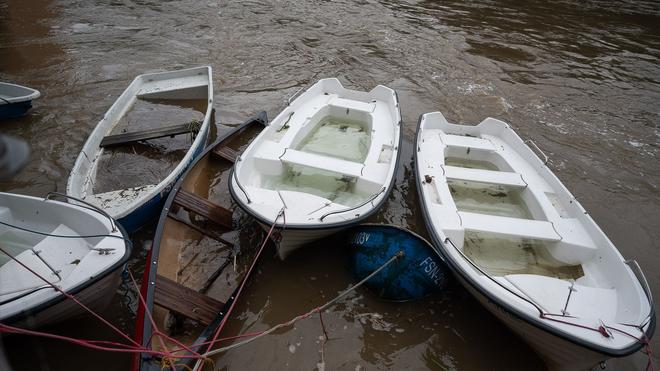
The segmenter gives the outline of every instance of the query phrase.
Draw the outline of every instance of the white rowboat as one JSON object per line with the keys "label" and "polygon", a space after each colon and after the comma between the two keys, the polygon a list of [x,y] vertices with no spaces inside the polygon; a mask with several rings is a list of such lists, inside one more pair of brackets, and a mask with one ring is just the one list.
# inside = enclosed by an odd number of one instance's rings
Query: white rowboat
{"label": "white rowboat", "polygon": [[[131,233],[151,217],[156,216],[172,185],[187,168],[192,161],[202,150],[206,142],[212,114],[213,91],[211,67],[198,67],[190,69],[159,73],[146,74],[137,76],[111,107],[90,135],[76,161],[70,175],[67,186],[67,194],[82,199],[103,209],[116,219]],[[203,121],[194,140],[185,154],[173,170],[156,184],[142,183],[138,186],[96,193],[95,188],[98,182],[97,176],[104,151],[103,143],[113,138],[122,137],[129,140],[150,135],[154,138],[187,133],[184,122],[175,122],[176,126],[125,133],[110,136],[114,129],[139,99],[144,100],[205,100],[206,104]]]}
{"label": "white rowboat", "polygon": [[578,202],[546,165],[547,159],[532,141],[532,145],[545,158],[543,162],[506,123],[490,118],[475,126],[449,124],[440,112],[432,112],[420,117],[416,141],[416,178],[427,226],[435,245],[464,286],[496,316],[537,350],[551,368],[580,370],[595,366],[609,358],[628,355],[642,348],[644,341],[652,336],[655,326],[655,315],[650,291],[637,262],[624,260],[616,248]]}
{"label": "white rowboat", "polygon": [[130,247],[121,231],[109,217],[90,208],[47,199],[4,193],[0,193],[0,279],[0,322],[7,324],[18,324],[36,327],[66,319],[85,311],[21,264],[21,263],[64,291],[75,295],[82,303],[95,310],[101,310],[110,303],[120,282],[121,268],[130,256]]}
{"label": "white rowboat", "polygon": [[[230,192],[239,205],[268,229],[275,223],[280,229],[281,239],[278,249],[279,256],[283,259],[294,250],[309,242],[322,238],[359,222],[373,213],[383,204],[392,188],[400,153],[401,133],[401,118],[397,96],[394,90],[380,85],[367,93],[344,88],[337,79],[323,79],[309,88],[288,105],[248,147],[236,162],[230,182]],[[283,209],[284,217],[276,218]]]}

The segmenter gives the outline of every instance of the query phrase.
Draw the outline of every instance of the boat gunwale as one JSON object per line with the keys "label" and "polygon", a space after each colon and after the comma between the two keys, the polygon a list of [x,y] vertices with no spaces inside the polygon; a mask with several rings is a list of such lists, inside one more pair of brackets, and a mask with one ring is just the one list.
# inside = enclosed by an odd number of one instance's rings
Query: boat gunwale
{"label": "boat gunwale", "polygon": [[[382,187],[387,187],[380,201],[366,212],[362,214],[358,217],[350,220],[339,221],[331,223],[307,223],[303,224],[297,223],[285,223],[271,220],[256,213],[252,208],[245,204],[234,188],[233,183],[235,182],[240,185],[235,179],[235,167],[232,167],[229,177],[229,190],[232,197],[237,204],[241,209],[259,222],[268,226],[275,224],[275,227],[285,228],[288,230],[326,230],[336,228],[341,228],[353,226],[359,224],[364,220],[376,213],[384,204],[388,200],[394,186],[397,176],[397,171],[399,167],[401,158],[401,149],[403,138],[403,121],[401,117],[398,94],[395,90],[391,89],[394,93],[395,107],[399,114],[400,121],[397,124],[399,132],[399,140],[397,146],[397,154],[389,184]],[[349,209],[344,211],[338,210],[341,213],[353,210]]]}
{"label": "boat gunwale", "polygon": [[[160,249],[160,244],[164,234],[166,221],[171,207],[175,197],[185,181],[188,175],[195,167],[199,163],[212,154],[213,149],[225,141],[231,139],[232,136],[240,133],[254,124],[258,121],[262,123],[264,127],[268,125],[268,120],[265,112],[260,112],[245,122],[222,135],[204,149],[201,154],[194,159],[190,165],[176,182],[168,196],[162,209],[159,218],[156,231],[154,235],[153,243],[146,260],[145,271],[143,277],[147,279],[141,283],[141,291],[147,282],[153,282],[153,284],[147,285],[146,292],[142,293],[146,306],[139,304],[135,327],[136,335],[135,340],[144,346],[146,346],[152,338],[151,334],[152,328],[150,321],[146,320],[148,310],[152,312],[154,307],[155,285],[158,268],[158,260]],[[153,357],[140,353],[136,353],[133,366],[133,370],[160,370],[160,367],[151,367],[150,361]],[[222,311],[226,313],[226,308],[232,303],[228,300],[223,307]],[[209,327],[213,324],[212,322],[203,332]],[[140,316],[140,310],[144,311]]]}
{"label": "boat gunwale", "polygon": [[8,98],[0,99],[0,106],[10,106],[14,104],[26,103],[39,98],[41,94],[39,90],[25,86],[6,82],[0,82],[0,86],[5,85],[13,86],[18,88],[25,89],[29,91],[29,93],[24,95],[19,96],[15,96]]}
{"label": "boat gunwale", "polygon": [[[441,240],[431,222],[420,178],[418,174],[419,158],[418,159],[420,131],[422,120],[427,113],[419,115],[415,134],[414,143],[415,183],[417,188],[418,196],[423,212],[423,218],[428,232],[434,245],[454,274],[466,282],[489,302],[493,303],[498,308],[512,315],[517,319],[522,321],[571,343],[610,357],[625,357],[638,351],[645,345],[637,340],[625,348],[609,348],[580,338],[541,321],[509,303],[502,298],[486,289],[469,274],[452,255],[447,252],[445,242]],[[647,341],[652,338],[656,325],[656,315],[654,306],[650,304],[649,322],[644,334]]]}

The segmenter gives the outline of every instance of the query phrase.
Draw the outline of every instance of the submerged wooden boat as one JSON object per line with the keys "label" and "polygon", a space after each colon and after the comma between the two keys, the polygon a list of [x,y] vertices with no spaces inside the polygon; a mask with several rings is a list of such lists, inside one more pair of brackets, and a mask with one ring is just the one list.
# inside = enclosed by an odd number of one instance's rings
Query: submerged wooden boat
{"label": "submerged wooden boat", "polygon": [[32,100],[36,99],[40,97],[40,92],[31,88],[15,84],[0,82],[0,120],[14,118],[22,116],[32,107]]}
{"label": "submerged wooden boat", "polygon": [[[163,345],[153,334],[154,330],[149,319],[151,314],[158,328],[184,344],[198,344],[206,342],[222,324],[239,293],[238,288],[247,278],[258,256],[256,247],[238,246],[230,236],[233,229],[232,212],[226,208],[231,201],[226,189],[230,168],[238,155],[237,148],[231,148],[241,133],[251,128],[260,130],[267,122],[266,113],[262,112],[215,141],[196,159],[190,168],[175,185],[166,202],[160,217],[153,244],[147,259],[141,290],[147,306],[140,306],[137,317],[136,340],[145,346],[157,349]],[[161,370],[161,361],[147,354],[142,354],[135,362],[134,369],[145,370]]]}
{"label": "submerged wooden boat", "polygon": [[545,164],[520,138],[506,123],[490,118],[475,126],[449,124],[440,112],[422,115],[417,132],[415,157],[417,184],[427,226],[433,241],[459,280],[491,312],[538,351],[552,368],[581,370],[592,367],[609,358],[628,355],[640,349],[653,334],[656,320],[650,291],[637,262],[625,261],[616,248],[578,202]]}
{"label": "submerged wooden boat", "polygon": [[7,324],[17,324],[22,326],[37,327],[67,319],[83,312],[82,308],[30,271],[34,271],[52,284],[73,295],[85,305],[95,310],[101,310],[110,303],[120,282],[121,268],[129,258],[130,246],[126,236],[110,217],[90,208],[52,200],[0,192],[0,322]]}
{"label": "submerged wooden boat", "polygon": [[[156,216],[166,196],[174,183],[203,149],[207,139],[212,113],[213,91],[211,66],[137,76],[111,107],[89,136],[71,171],[67,186],[67,194],[84,200],[105,210],[131,233],[151,218]],[[165,148],[173,141],[170,137],[187,134],[195,136],[191,144],[184,142],[168,162],[164,160],[161,147]],[[157,123],[160,127],[149,125],[158,109],[162,110],[162,122]],[[197,104],[202,106],[195,109],[184,110],[168,108],[183,104]],[[129,113],[139,106],[144,111],[142,117],[129,117]],[[134,174],[125,172],[130,160],[136,164]],[[149,166],[157,167],[163,163],[168,163],[160,175]],[[141,143],[148,142],[147,148],[140,148]],[[154,155],[147,150],[161,151]],[[149,164],[150,157],[156,160],[153,164]]]}
{"label": "submerged wooden boat", "polygon": [[[258,220],[267,229],[274,224],[279,228],[278,254],[282,259],[302,245],[358,223],[372,214],[382,206],[392,189],[400,155],[401,131],[401,119],[398,100],[395,91],[381,85],[368,92],[345,89],[337,79],[322,79],[288,105],[250,145],[236,163],[229,187],[232,195],[241,208]],[[286,217],[277,219],[282,209]]]}

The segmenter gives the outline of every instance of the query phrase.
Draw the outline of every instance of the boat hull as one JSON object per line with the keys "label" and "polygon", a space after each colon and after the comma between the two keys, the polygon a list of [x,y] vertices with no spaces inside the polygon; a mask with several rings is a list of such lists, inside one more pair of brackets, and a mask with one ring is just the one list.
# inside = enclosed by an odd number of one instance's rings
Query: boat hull
{"label": "boat hull", "polygon": [[0,105],[0,120],[10,119],[19,117],[24,116],[27,112],[32,106],[32,101],[23,101],[25,102],[20,102],[9,104]]}
{"label": "boat hull", "polygon": [[[61,296],[57,303],[18,317],[15,321],[11,322],[12,325],[24,328],[36,328],[64,321],[86,313],[86,310],[73,301]],[[99,280],[84,288],[75,295],[76,299],[96,313],[98,313],[106,309],[114,297],[121,280],[121,275],[122,269],[117,269]]]}
{"label": "boat hull", "polygon": [[458,275],[456,275],[461,284],[492,314],[502,322],[511,330],[519,336],[533,348],[539,356],[543,359],[550,370],[562,370],[567,371],[590,370],[611,357],[591,350],[573,343],[542,330],[517,317],[487,298],[469,284]]}
{"label": "boat hull", "polygon": [[[296,250],[306,245],[330,236],[350,227],[351,226],[322,229],[286,229],[288,228],[280,229],[278,225],[273,232],[273,236],[270,237],[276,242],[276,249],[279,257],[283,260]],[[267,232],[270,230],[271,226],[261,223],[258,224]]]}

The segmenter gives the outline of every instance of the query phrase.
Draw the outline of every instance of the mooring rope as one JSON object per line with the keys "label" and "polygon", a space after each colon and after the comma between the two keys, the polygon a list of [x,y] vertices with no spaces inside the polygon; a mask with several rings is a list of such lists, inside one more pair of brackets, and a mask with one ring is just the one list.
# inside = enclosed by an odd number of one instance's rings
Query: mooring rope
{"label": "mooring rope", "polygon": [[[216,341],[219,335],[230,315],[237,301],[235,299],[239,297],[258,259],[271,236],[274,230],[280,216],[284,216],[284,223],[286,223],[285,210],[283,207],[278,213],[273,222],[273,223],[264,239],[251,264],[235,295],[235,297],[215,332],[213,337],[206,350],[208,353]],[[197,371],[202,362],[202,358],[199,358],[192,371]],[[207,358],[203,354],[203,358]]]}
{"label": "mooring rope", "polygon": [[[234,344],[201,354],[201,356],[206,358],[247,344],[257,339],[267,335],[279,329],[290,325],[300,320],[308,317],[315,313],[320,313],[334,304],[348,294],[361,286],[374,276],[396,260],[404,256],[403,251],[399,251],[386,262],[373,272],[356,284],[342,292],[337,296],[323,305],[315,308],[308,312],[297,316],[286,322],[281,323],[262,332],[249,339]],[[196,371],[197,367],[193,370]]]}

